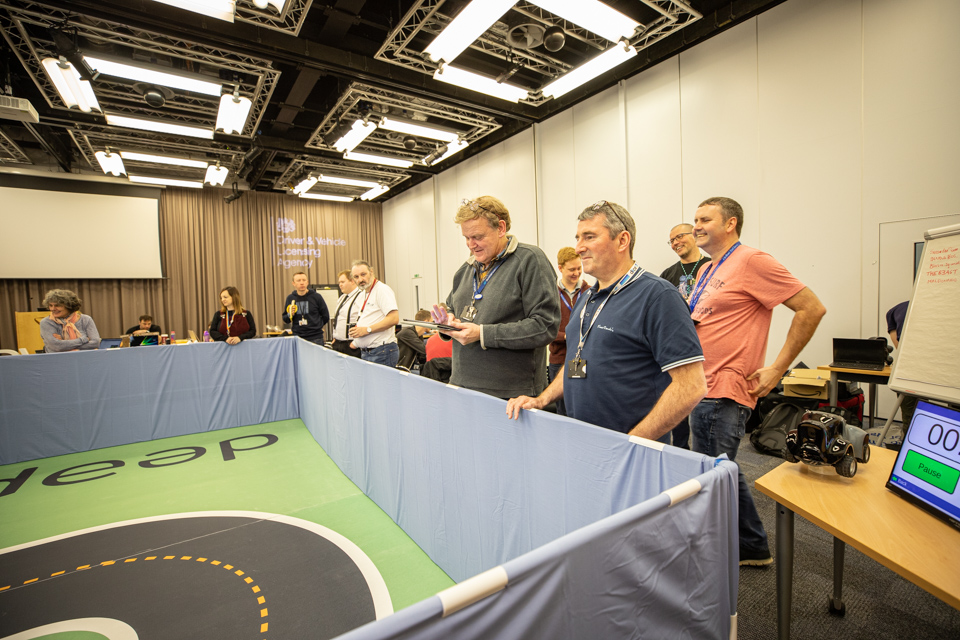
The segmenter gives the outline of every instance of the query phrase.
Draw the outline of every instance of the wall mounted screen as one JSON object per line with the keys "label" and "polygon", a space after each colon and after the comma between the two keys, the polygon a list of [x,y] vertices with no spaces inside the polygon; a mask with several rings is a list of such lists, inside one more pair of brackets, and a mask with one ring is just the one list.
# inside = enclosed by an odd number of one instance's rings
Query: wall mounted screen
{"label": "wall mounted screen", "polygon": [[140,197],[0,187],[0,236],[3,240],[3,249],[0,253],[0,279],[91,279],[162,278],[159,231],[159,200],[154,197]]}

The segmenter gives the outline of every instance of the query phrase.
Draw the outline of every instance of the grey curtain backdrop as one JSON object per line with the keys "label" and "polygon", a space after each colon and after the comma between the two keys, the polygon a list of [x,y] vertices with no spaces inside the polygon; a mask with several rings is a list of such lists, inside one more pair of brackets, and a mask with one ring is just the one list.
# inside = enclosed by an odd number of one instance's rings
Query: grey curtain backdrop
{"label": "grey curtain backdrop", "polygon": [[[227,205],[223,200],[223,189],[163,189],[160,200],[160,241],[165,280],[0,280],[0,348],[17,349],[14,311],[36,311],[48,289],[63,288],[75,291],[83,301],[83,312],[93,317],[102,337],[118,336],[144,313],[149,313],[165,332],[176,331],[178,338],[186,338],[188,328],[201,335],[217,307],[220,289],[231,284],[239,289],[244,307],[253,312],[260,333],[267,324],[279,325],[284,297],[293,290],[292,275],[301,270],[307,273],[311,283],[334,284],[338,272],[349,267],[353,259],[365,258],[386,281],[390,275],[384,273],[382,212],[379,203],[337,203],[303,199],[277,193],[245,192],[243,197]],[[65,238],[47,259],[69,260],[69,240]],[[283,249],[310,249],[313,255],[280,255]],[[308,267],[277,264],[282,259],[312,261]]]}

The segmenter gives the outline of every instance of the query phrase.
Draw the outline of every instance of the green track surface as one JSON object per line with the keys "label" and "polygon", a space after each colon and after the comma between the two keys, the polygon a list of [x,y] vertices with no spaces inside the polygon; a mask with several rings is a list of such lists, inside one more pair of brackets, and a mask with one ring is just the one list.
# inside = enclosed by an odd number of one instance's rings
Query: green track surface
{"label": "green track surface", "polygon": [[[0,497],[0,549],[94,526],[157,515],[197,511],[245,510],[287,515],[323,525],[351,539],[374,562],[387,584],[395,611],[409,606],[455,583],[373,502],[345,477],[308,432],[301,420],[296,419],[152,441],[0,466],[0,479],[16,478],[25,468],[38,468],[15,493]],[[123,461],[123,467],[111,468],[103,464],[75,472],[85,474],[60,478],[65,481],[107,476],[83,482],[46,487],[43,480],[68,468],[111,460]],[[225,461],[220,442],[232,440],[236,458]],[[239,438],[273,433],[279,440],[268,447],[264,437]],[[145,468],[138,463],[150,461],[168,466]],[[201,447],[206,451],[195,458],[196,451],[181,447]],[[9,484],[0,480],[0,491]]]}

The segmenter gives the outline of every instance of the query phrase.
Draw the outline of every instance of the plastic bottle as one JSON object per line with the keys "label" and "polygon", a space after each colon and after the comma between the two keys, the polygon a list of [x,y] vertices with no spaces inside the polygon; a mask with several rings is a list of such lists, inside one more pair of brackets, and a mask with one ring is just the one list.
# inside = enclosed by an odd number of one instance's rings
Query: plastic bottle
{"label": "plastic bottle", "polygon": [[210,335],[208,330],[205,330],[203,336],[203,342],[210,342],[211,340]]}
{"label": "plastic bottle", "polygon": [[169,335],[169,344],[176,344],[176,336],[175,331],[171,331]]}

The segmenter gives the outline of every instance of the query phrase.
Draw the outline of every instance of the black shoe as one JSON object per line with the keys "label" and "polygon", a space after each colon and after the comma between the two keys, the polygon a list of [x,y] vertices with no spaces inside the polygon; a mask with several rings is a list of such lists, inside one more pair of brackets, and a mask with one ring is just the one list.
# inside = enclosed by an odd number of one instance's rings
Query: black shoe
{"label": "black shoe", "polygon": [[773,559],[768,549],[758,550],[749,550],[741,549],[739,553],[739,566],[754,566],[758,567],[773,564]]}

